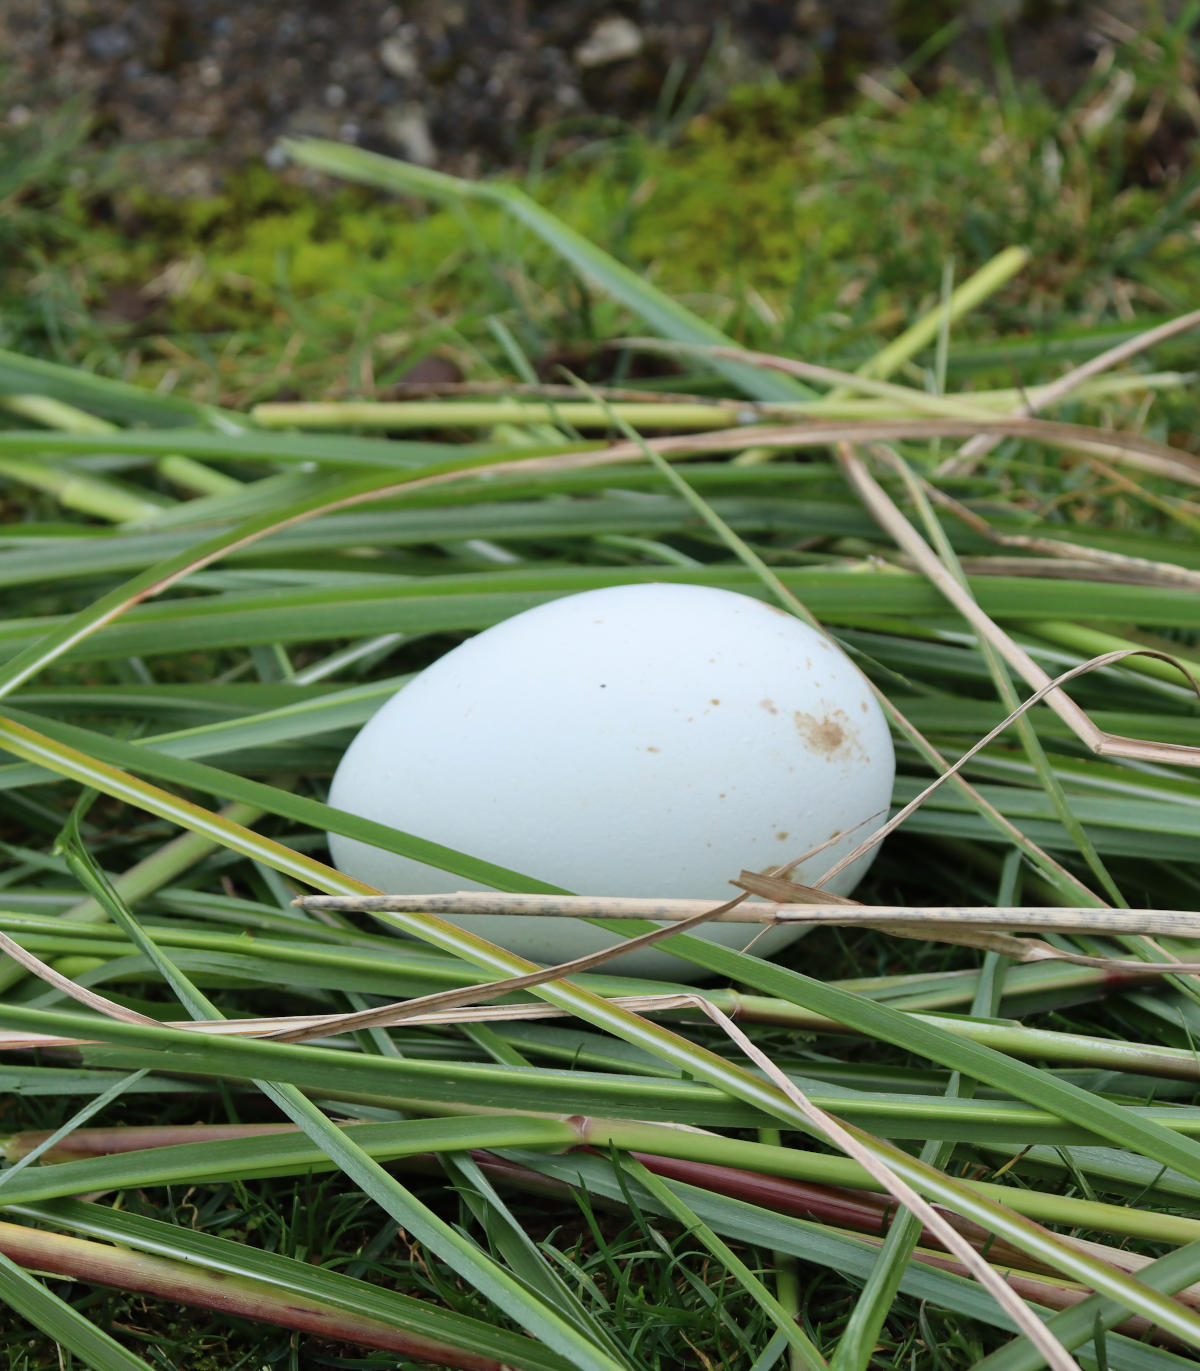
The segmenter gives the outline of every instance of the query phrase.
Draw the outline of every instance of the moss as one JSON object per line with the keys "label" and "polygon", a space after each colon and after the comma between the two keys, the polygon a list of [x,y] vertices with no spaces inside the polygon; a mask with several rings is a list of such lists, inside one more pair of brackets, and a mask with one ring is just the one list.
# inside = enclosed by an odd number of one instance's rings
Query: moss
{"label": "moss", "polygon": [[[945,264],[952,258],[958,280],[1012,242],[1030,246],[1036,260],[1017,287],[1027,301],[1052,300],[1055,312],[1101,313],[1109,306],[1115,251],[1136,233],[1145,238],[1145,260],[1121,264],[1148,277],[1152,259],[1162,272],[1173,255],[1160,229],[1164,201],[1135,187],[1105,194],[1112,167],[1106,147],[1074,148],[1059,143],[1061,117],[1047,103],[1032,101],[1018,110],[1002,109],[983,92],[948,90],[890,111],[863,109],[810,130],[794,127],[790,139],[768,122],[769,136],[761,141],[719,119],[696,120],[684,146],[670,153],[655,153],[646,166],[647,189],[627,234],[628,252],[668,290],[687,293],[704,281],[707,294],[734,299],[753,289],[780,316],[842,313],[847,327],[861,328],[870,316],[914,311],[937,295]],[[964,326],[984,332],[996,328],[996,313],[985,310]],[[1190,276],[1183,261],[1175,261],[1169,271]]]}
{"label": "moss", "polygon": [[[166,323],[182,333],[259,327],[263,310],[284,317],[288,301],[310,301],[341,291],[366,299],[391,297],[430,278],[462,242],[456,226],[437,224],[438,215],[421,220],[400,206],[342,190],[323,200],[263,169],[253,168],[233,178],[222,196],[206,200],[172,202],[145,192],[132,196],[123,211],[160,260],[192,262],[176,287],[168,285]],[[128,266],[139,265],[136,245]]]}
{"label": "moss", "polygon": [[[540,178],[532,189],[539,200],[582,232],[753,345],[792,347],[849,361],[935,301],[948,260],[959,280],[1006,245],[1023,241],[1035,254],[1030,270],[959,330],[966,337],[1069,311],[1083,323],[1108,315],[1130,276],[1153,309],[1194,298],[1197,272],[1161,189],[1129,184],[1120,130],[1084,142],[1047,101],[1033,95],[1014,108],[979,90],[948,89],[886,109],[861,102],[844,114],[812,122],[822,96],[811,84],[736,90],[720,108],[693,120],[673,147],[633,137],[593,145]],[[236,338],[241,360],[266,388],[286,383],[275,364],[282,351],[306,374],[306,394],[360,385],[355,356],[367,349],[377,383],[390,364],[451,336],[458,348],[499,355],[485,319],[498,314],[534,361],[559,347],[627,326],[617,310],[589,299],[554,255],[497,212],[436,210],[342,186],[320,196],[260,166],[232,176],[220,197],[174,202],[147,189],[65,194],[61,210],[76,232],[55,254],[94,309],[134,293],[141,307],[116,311],[130,340],[167,334],[175,350],[199,356]],[[382,359],[370,351],[380,335],[391,341]]]}

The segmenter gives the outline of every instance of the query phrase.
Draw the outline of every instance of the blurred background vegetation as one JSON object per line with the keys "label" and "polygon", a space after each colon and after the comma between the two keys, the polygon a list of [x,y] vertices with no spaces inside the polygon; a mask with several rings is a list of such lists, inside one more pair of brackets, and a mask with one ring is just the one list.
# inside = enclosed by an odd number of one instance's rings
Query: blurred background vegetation
{"label": "blurred background vegetation", "polygon": [[[1037,368],[1048,354],[1071,355],[1071,334],[1110,331],[1186,308],[1197,298],[1195,139],[1200,122],[1191,13],[1141,12],[1141,29],[1083,7],[1027,7],[1005,25],[943,16],[939,7],[895,7],[881,30],[903,63],[889,70],[872,64],[882,40],[865,41],[869,5],[857,24],[816,25],[805,68],[782,79],[744,33],[733,76],[757,60],[755,84],[728,84],[727,28],[693,39],[690,66],[666,68],[668,88],[623,98],[630,120],[591,113],[523,129],[514,170],[544,206],[746,343],[852,367],[936,300],[948,262],[960,280],[1010,242],[1028,246],[1034,263],[1014,288],[967,321],[952,362],[958,368],[987,363],[966,344],[1015,334],[1031,340],[1019,359]],[[236,156],[240,142],[121,141],[113,102],[139,105],[140,87],[103,86],[104,117],[82,97],[43,108],[28,102],[44,85],[10,70],[0,228],[6,260],[0,344],[227,403],[294,396],[379,394],[398,381],[484,377],[507,365],[488,320],[500,320],[541,373],[615,331],[611,308],[587,298],[558,259],[496,213],[462,214],[328,186],[272,167],[272,125],[260,120],[258,156]],[[646,34],[636,55],[593,69],[602,73],[648,61]],[[581,45],[590,31],[583,13],[563,43]],[[442,158],[454,170],[466,154],[453,143]],[[198,196],[181,189],[197,179],[212,189]],[[434,123],[442,87],[430,87]],[[992,66],[975,76],[983,47]]]}

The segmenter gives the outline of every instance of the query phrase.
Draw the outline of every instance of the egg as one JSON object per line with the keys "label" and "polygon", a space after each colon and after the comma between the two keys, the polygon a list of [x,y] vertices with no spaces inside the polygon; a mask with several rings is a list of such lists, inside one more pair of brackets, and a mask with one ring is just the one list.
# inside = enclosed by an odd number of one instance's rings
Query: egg
{"label": "egg", "polygon": [[[789,614],[744,595],[710,587],[645,582],[568,595],[518,614],[457,646],[402,688],[366,723],[344,755],[332,783],[330,802],[337,807],[586,895],[687,896],[724,901],[741,868],[766,870],[821,846],[822,850],[795,870],[795,880],[813,882],[886,817],[891,798],[895,758],[885,717],[860,670],[828,638]],[[619,937],[575,918],[491,915],[459,917],[453,921],[522,956],[548,965],[612,945]],[[450,873],[339,835],[329,836],[333,860],[343,872],[390,893],[433,893],[485,888]],[[603,968],[627,975],[694,981],[700,972],[690,963],[655,946],[624,955]],[[708,924],[699,936],[739,949],[755,937],[752,925]],[[874,852],[861,856],[827,885],[831,893],[847,895],[869,867]],[[756,955],[777,950],[804,930],[791,926],[770,929],[754,942]]]}

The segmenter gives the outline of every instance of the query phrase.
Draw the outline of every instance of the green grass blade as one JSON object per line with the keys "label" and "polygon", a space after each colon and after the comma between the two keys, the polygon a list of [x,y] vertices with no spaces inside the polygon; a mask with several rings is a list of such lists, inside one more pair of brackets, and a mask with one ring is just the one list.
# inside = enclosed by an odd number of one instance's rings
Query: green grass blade
{"label": "green grass blade", "polygon": [[[185,759],[177,759],[131,744],[105,739],[95,732],[44,720],[45,734],[21,725],[17,710],[8,721],[0,717],[0,747],[88,784],[103,776],[105,784],[96,784],[96,789],[117,785],[122,793],[132,795],[105,760],[110,757],[139,770],[221,795],[254,809],[277,814],[319,828],[323,827],[424,860],[499,889],[555,892],[557,888],[498,866],[357,817],[297,795]],[[134,783],[134,789],[145,801],[154,792],[157,814],[203,833],[224,846],[234,833],[248,831],[156,788]],[[265,838],[255,844],[255,857],[268,855],[296,878],[309,879],[317,872],[334,874],[331,869],[294,854]],[[345,881],[346,894],[359,889],[359,883]],[[74,748],[58,739],[76,741],[81,748]]]}
{"label": "green grass blade", "polygon": [[619,1161],[621,1168],[636,1179],[640,1185],[658,1200],[664,1209],[705,1246],[724,1267],[732,1273],[742,1286],[769,1316],[793,1353],[793,1363],[813,1371],[828,1371],[828,1364],[818,1349],[796,1323],[793,1317],[749,1268],[711,1228],[700,1219],[674,1190],[635,1159],[627,1156]]}
{"label": "green grass blade", "polygon": [[[67,651],[79,662],[280,642],[290,643],[373,636],[388,632],[426,633],[480,629],[529,607],[566,594],[609,585],[658,581],[682,584],[707,584],[765,598],[753,574],[741,566],[717,563],[698,569],[639,565],[616,568],[568,567],[455,574],[442,577],[361,576],[330,586],[229,593],[122,608],[139,591],[132,580],[77,615],[11,620],[0,628],[0,681],[11,691]],[[1108,585],[1102,598],[1091,581],[981,576],[970,579],[972,594],[988,615],[1017,625],[1046,611],[1103,626],[1136,621],[1147,628],[1200,629],[1200,597],[1189,591],[1137,585]],[[777,576],[827,626],[873,626],[886,619],[923,618],[941,627],[945,604],[923,577],[875,566],[852,570],[780,569]],[[215,559],[222,554],[216,545],[196,546],[192,555]],[[1186,731],[1190,720],[1166,718],[1166,724]],[[1143,732],[1152,731],[1157,721],[1142,719]]]}
{"label": "green grass blade", "polygon": [[540,1298],[530,1294],[524,1286],[451,1225],[442,1220],[355,1143],[349,1131],[338,1127],[314,1104],[293,1087],[259,1081],[260,1087],[358,1187],[417,1241],[437,1255],[503,1312],[581,1371],[629,1371],[628,1361],[605,1350]]}
{"label": "green grass blade", "polygon": [[[1127,1147],[1134,1144],[1144,1154],[1200,1179],[1200,1149],[1162,1127],[1094,1094],[1055,1079],[1033,1067],[890,1008],[760,960],[680,934],[672,942],[688,959],[764,991],[986,1082]],[[149,807],[164,806],[164,814],[189,827],[214,828],[214,816],[194,805],[166,797],[144,783],[98,765],[10,723],[0,724],[0,741],[11,750],[31,749],[33,755],[102,790],[117,793]],[[581,992],[544,984],[538,993],[695,1073],[699,1052],[668,1032]],[[382,921],[427,938],[483,966],[502,973],[526,969],[527,964],[437,920],[416,916],[382,915]],[[215,826],[229,844],[259,853],[323,888],[354,893],[358,883],[227,823]],[[723,1061],[703,1053],[704,1075],[715,1085],[770,1111],[778,1107],[778,1097]],[[795,1110],[788,1103],[783,1117],[794,1122]]]}
{"label": "green grass blade", "polygon": [[1025,247],[1011,246],[1005,248],[955,289],[944,306],[940,305],[917,320],[903,333],[859,368],[859,373],[865,377],[883,379],[893,374],[905,363],[935,340],[946,323],[958,320],[1001,287],[1028,264],[1031,254]]}
{"label": "green grass blade", "polygon": [[[877,1259],[878,1245],[817,1223],[775,1213],[756,1205],[674,1180],[665,1183],[717,1233],[764,1249],[784,1252],[859,1280],[865,1279]],[[906,1294],[1006,1331],[1015,1332],[1007,1316],[974,1281],[912,1262],[904,1271],[900,1287]],[[584,1187],[588,1193],[618,1201],[625,1200],[628,1178],[616,1177],[610,1164],[599,1158],[582,1156],[550,1157],[521,1152],[505,1154],[530,1169],[568,1185]],[[1115,1334],[1108,1339],[1111,1371],[1184,1371],[1193,1361]],[[649,1191],[637,1189],[637,1204],[652,1212],[663,1213],[665,1209]]]}
{"label": "green grass blade", "polygon": [[168,395],[134,384],[98,376],[76,368],[6,350],[0,350],[0,394],[47,396],[88,411],[119,421],[164,427],[197,425],[228,433],[240,432],[249,426],[244,416],[178,396]]}
{"label": "green grass blade", "polygon": [[[609,1339],[598,1340],[574,1313],[565,1318],[554,1303],[530,1292],[508,1272],[491,1260],[476,1244],[430,1210],[293,1085],[258,1078],[255,1083],[358,1187],[415,1239],[447,1262],[456,1272],[533,1335],[570,1360],[581,1371],[622,1371],[628,1363]],[[151,962],[194,1019],[211,1020],[223,1017],[209,998],[200,992],[144,931],[85,850],[79,836],[80,805],[75,806],[60,841],[70,867]]]}
{"label": "green grass blade", "polygon": [[79,829],[81,815],[89,806],[95,795],[85,792],[72,811],[53,851],[63,856],[69,869],[94,901],[98,904],[156,970],[174,995],[195,1019],[222,1018],[210,999],[201,993],[143,929],[118,891],[92,857],[81,837]]}
{"label": "green grass blade", "polygon": [[35,1162],[58,1146],[73,1133],[106,1108],[128,1090],[136,1088],[150,1073],[145,1070],[138,1070],[115,1080],[104,1090],[96,1095],[63,1124],[0,1173],[0,1192],[22,1170]]}
{"label": "green grass blade", "polygon": [[626,1360],[626,1352],[552,1266],[494,1188],[488,1178],[467,1152],[441,1153],[439,1160],[455,1183],[459,1192],[485,1230],[494,1249],[501,1255],[509,1270],[545,1303],[554,1309],[584,1336],[619,1362]]}
{"label": "green grass blade", "polygon": [[[1084,1345],[1095,1336],[1098,1329],[1110,1329],[1130,1312],[1116,1302],[1094,1294],[1074,1307],[1053,1316],[1049,1321],[1049,1326],[1062,1343],[1070,1349]],[[1159,1258],[1139,1271],[1139,1280],[1151,1287],[1169,1293],[1179,1292],[1200,1279],[1200,1243],[1193,1243]],[[1044,1364],[1037,1352],[1022,1340],[1018,1340],[987,1357],[976,1365],[975,1371],[1039,1371]]]}
{"label": "green grass blade", "polygon": [[38,1205],[13,1206],[14,1214],[137,1251],[187,1263],[191,1268],[255,1282],[281,1295],[299,1297],[380,1322],[418,1337],[483,1357],[492,1357],[527,1371],[570,1371],[570,1364],[528,1338],[437,1305],[344,1274],[336,1270],[187,1227],[80,1200],[60,1200]]}
{"label": "green grass blade", "polygon": [[[295,502],[289,507],[247,519],[233,530],[202,541],[158,563],[104,595],[56,627],[0,668],[0,696],[7,694],[85,638],[147,596],[159,594],[172,583],[220,558],[233,548],[257,540],[280,526],[310,518],[332,506],[368,498],[404,482],[377,475],[349,480],[332,490]],[[441,467],[446,472],[463,469],[463,465],[456,460]]]}
{"label": "green grass blade", "polygon": [[[473,182],[324,139],[284,139],[283,146],[296,162],[309,168],[395,192],[418,195],[441,201],[477,200],[498,205],[531,230],[584,277],[635,314],[662,337],[685,343],[732,345],[733,341],[554,216],[516,187],[497,182]],[[763,400],[784,400],[807,396],[813,393],[792,379],[714,357],[709,363],[747,395]]]}
{"label": "green grass blade", "polygon": [[0,1300],[19,1316],[25,1319],[54,1342],[80,1358],[93,1371],[152,1371],[147,1362],[125,1349],[6,1256],[0,1254]]}

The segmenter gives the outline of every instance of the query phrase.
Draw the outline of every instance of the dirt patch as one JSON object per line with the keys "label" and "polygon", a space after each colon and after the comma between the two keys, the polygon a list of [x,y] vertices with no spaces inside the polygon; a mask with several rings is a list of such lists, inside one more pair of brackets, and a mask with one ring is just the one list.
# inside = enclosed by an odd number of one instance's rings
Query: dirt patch
{"label": "dirt patch", "polygon": [[[929,86],[961,73],[988,75],[990,43],[1002,41],[1016,80],[1036,79],[1058,99],[1073,93],[1106,45],[1133,37],[1152,6],[1137,0],[1110,0],[1104,5],[983,0],[957,5],[911,0],[803,0],[790,4],[740,0],[720,6],[701,0],[574,0],[570,5],[534,0],[429,0],[387,5],[374,0],[305,0],[282,6],[270,0],[6,0],[0,8],[1,118],[25,123],[77,96],[94,108],[94,137],[124,143],[189,140],[163,167],[162,188],[178,193],[210,194],[225,168],[267,158],[282,135],[316,134],[469,175],[527,164],[531,157],[612,131],[616,121],[658,128],[743,82],[772,74],[785,81],[807,80],[828,106],[852,94],[858,81],[890,72],[955,15],[960,23],[954,39],[918,75]],[[1169,21],[1181,12],[1183,0],[1165,0],[1160,9]]]}

